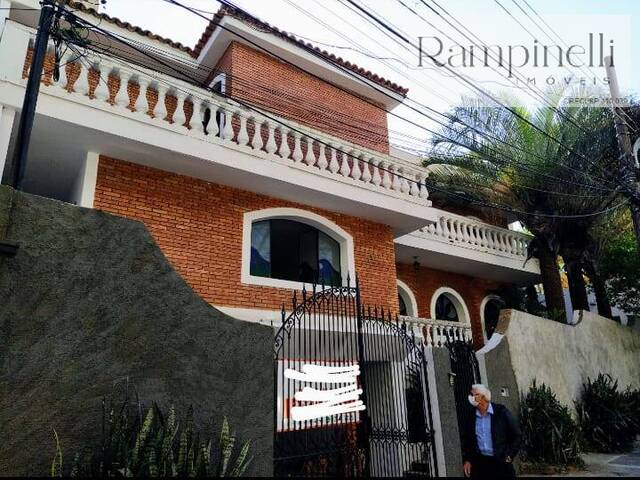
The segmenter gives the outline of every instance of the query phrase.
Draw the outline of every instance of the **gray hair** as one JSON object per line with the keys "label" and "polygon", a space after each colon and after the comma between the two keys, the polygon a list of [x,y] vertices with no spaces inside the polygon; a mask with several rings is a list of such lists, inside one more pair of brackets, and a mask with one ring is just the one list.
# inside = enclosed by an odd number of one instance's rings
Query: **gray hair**
{"label": "gray hair", "polygon": [[489,402],[491,401],[491,392],[485,385],[481,384],[475,384],[473,385],[472,386],[472,390],[481,395]]}

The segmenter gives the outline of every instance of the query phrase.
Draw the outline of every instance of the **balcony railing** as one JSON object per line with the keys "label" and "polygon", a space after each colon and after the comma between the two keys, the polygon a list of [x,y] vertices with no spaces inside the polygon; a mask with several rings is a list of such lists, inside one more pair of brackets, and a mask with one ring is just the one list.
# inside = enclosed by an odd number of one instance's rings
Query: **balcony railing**
{"label": "balcony railing", "polygon": [[472,333],[470,325],[453,322],[404,316],[400,318],[407,324],[408,329],[412,329],[418,336],[421,336],[426,346],[435,347],[444,347],[447,341],[455,341],[472,342]]}
{"label": "balcony railing", "polygon": [[528,235],[502,228],[450,213],[443,213],[435,223],[421,229],[412,234],[445,243],[484,252],[511,257],[526,259],[528,247],[532,237]]}
{"label": "balcony railing", "polygon": [[[74,53],[69,53],[61,60],[60,79],[56,82],[49,76],[44,79],[44,92],[111,110],[115,113],[166,128],[203,141],[239,148],[258,157],[287,163],[292,166],[343,182],[403,199],[424,206],[430,206],[429,194],[425,184],[427,173],[412,163],[359,146],[339,138],[243,105],[181,80],[152,70],[133,66],[114,58],[88,55],[79,61]],[[27,66],[22,76],[23,82],[28,70]]]}

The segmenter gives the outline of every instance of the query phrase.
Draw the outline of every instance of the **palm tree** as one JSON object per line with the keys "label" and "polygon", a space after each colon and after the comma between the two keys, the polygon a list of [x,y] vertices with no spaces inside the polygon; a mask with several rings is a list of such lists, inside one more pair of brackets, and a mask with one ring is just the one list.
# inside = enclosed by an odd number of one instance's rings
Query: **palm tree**
{"label": "palm tree", "polygon": [[544,106],[531,111],[523,107],[515,107],[516,115],[507,109],[484,106],[481,99],[468,100],[453,110],[449,124],[434,141],[425,165],[429,166],[431,189],[453,195],[470,202],[483,204],[485,208],[502,209],[508,218],[520,221],[534,236],[530,252],[539,259],[547,308],[552,318],[564,317],[564,300],[557,259],[559,253],[565,262],[573,306],[577,309],[589,309],[583,273],[586,255],[590,242],[590,229],[598,217],[597,213],[611,208],[619,199],[619,191],[608,172],[617,164],[617,150],[612,115],[607,108],[567,107],[563,100],[565,91],[549,91],[548,100],[552,106]]}

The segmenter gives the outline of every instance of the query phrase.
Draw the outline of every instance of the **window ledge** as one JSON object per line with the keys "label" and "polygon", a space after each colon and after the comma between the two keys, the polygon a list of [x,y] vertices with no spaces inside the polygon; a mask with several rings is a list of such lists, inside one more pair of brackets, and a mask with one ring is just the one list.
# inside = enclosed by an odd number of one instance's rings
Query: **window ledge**
{"label": "window ledge", "polygon": [[[283,289],[296,290],[302,291],[304,287],[308,291],[313,291],[313,284],[309,283],[294,281],[248,275],[243,275],[241,279],[242,284],[254,285],[270,287]],[[316,291],[323,291],[322,284],[316,284]],[[333,287],[330,285],[325,285],[324,289],[329,289]]]}

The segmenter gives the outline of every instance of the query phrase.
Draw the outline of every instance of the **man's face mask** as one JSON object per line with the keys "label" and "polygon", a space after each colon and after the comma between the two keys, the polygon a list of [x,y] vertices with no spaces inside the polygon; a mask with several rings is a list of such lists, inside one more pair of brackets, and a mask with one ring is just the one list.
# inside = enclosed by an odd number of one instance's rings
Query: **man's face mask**
{"label": "man's face mask", "polygon": [[473,395],[469,395],[468,398],[469,403],[474,407],[476,407],[478,406],[478,402],[476,401],[474,396]]}

